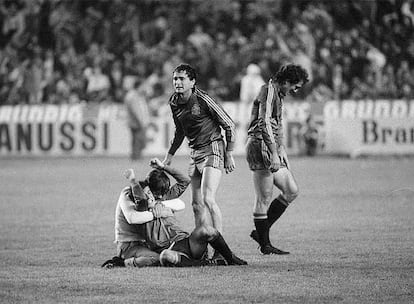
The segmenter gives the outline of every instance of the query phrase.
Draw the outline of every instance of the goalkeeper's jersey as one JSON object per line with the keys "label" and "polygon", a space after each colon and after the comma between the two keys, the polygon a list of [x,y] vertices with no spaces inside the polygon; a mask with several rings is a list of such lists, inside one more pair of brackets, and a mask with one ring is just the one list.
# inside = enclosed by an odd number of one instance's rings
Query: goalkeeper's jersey
{"label": "goalkeeper's jersey", "polygon": [[263,140],[268,147],[274,142],[279,147],[282,143],[283,132],[282,127],[282,112],[283,96],[279,94],[271,80],[269,83],[262,86],[259,94],[253,103],[249,127],[248,130],[248,137]]}

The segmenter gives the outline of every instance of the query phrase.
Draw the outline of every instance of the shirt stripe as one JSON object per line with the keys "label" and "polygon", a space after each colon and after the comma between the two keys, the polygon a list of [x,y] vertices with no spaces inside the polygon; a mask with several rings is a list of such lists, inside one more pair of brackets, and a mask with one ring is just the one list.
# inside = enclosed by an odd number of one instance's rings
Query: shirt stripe
{"label": "shirt stripe", "polygon": [[272,84],[272,79],[269,80],[267,99],[266,97],[266,103],[265,122],[265,129],[272,143],[275,143],[275,138],[274,138],[271,124],[271,120],[273,107],[273,101],[275,90],[274,91],[274,86]]}
{"label": "shirt stripe", "polygon": [[235,140],[235,125],[231,118],[228,115],[211,97],[206,94],[205,94],[197,88],[196,88],[195,92],[197,96],[207,103],[208,107],[212,109],[217,115],[219,119],[219,121],[221,125],[226,132],[226,140],[229,144],[229,142],[234,142]]}

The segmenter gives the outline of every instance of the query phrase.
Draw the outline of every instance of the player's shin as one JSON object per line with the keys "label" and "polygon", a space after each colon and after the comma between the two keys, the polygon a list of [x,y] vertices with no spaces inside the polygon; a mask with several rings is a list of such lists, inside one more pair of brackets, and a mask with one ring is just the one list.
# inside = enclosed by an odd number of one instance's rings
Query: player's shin
{"label": "player's shin", "polygon": [[285,211],[289,204],[289,202],[281,195],[280,195],[272,201],[267,212],[268,224],[269,229],[280,217]]}
{"label": "player's shin", "polygon": [[246,262],[235,256],[227,244],[222,235],[218,232],[218,233],[209,243],[212,247],[222,255],[228,264],[229,265],[247,265],[247,262]]}
{"label": "player's shin", "polygon": [[269,228],[268,219],[266,214],[261,214],[255,213],[253,214],[254,220],[254,224],[256,228],[257,234],[257,240],[260,246],[263,246],[270,243],[269,234]]}

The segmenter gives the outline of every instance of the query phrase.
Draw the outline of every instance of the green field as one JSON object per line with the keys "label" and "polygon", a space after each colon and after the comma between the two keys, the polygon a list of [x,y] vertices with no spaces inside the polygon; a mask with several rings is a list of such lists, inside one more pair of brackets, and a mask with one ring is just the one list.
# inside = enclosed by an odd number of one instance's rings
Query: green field
{"label": "green field", "polygon": [[[291,252],[289,256],[262,256],[248,236],[252,228],[252,209],[254,197],[250,174],[243,157],[236,158],[237,171],[223,177],[217,200],[222,209],[224,221],[224,236],[236,254],[249,262],[249,266],[239,267],[171,268],[101,269],[100,264],[115,254],[114,233],[114,209],[120,190],[126,183],[122,176],[124,169],[133,167],[144,176],[148,169],[148,158],[134,164],[125,158],[36,159],[0,159],[0,264],[0,303],[414,303],[414,158],[392,158],[352,159],[324,157],[310,158],[291,158],[291,164],[302,193],[272,230],[271,239],[276,246]],[[188,208],[178,215],[184,227],[191,230],[193,223],[189,189],[183,196]],[[188,158],[176,157],[174,164],[186,171]]]}

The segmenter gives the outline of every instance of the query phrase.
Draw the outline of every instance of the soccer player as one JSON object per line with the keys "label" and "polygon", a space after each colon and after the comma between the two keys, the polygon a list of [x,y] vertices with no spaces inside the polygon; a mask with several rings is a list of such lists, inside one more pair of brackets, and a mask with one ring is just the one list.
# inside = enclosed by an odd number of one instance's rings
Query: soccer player
{"label": "soccer player", "polygon": [[[169,103],[175,125],[175,133],[170,147],[163,162],[167,165],[171,164],[173,156],[186,136],[190,149],[190,155],[191,159],[189,171],[192,189],[192,203],[196,226],[200,226],[203,221],[210,220],[214,228],[222,233],[222,214],[215,198],[222,174],[223,167],[226,173],[232,172],[236,166],[232,154],[235,138],[235,125],[233,121],[220,105],[204,92],[196,87],[196,72],[190,65],[181,64],[173,71],[173,86],[175,91],[169,99]],[[222,135],[222,128],[225,132],[226,144]],[[207,209],[207,213],[202,211],[205,205]]]}
{"label": "soccer player", "polygon": [[[227,265],[246,265],[247,263],[234,255],[219,232],[206,222],[202,222],[189,234],[180,228],[173,212],[184,209],[185,205],[178,197],[185,191],[190,182],[184,175],[172,167],[165,165],[158,159],[153,159],[150,163],[153,168],[144,182],[134,183],[134,187],[128,187],[123,190],[120,196],[116,210],[115,229],[116,240],[118,245],[118,255],[104,263],[102,267],[106,268],[131,266],[136,267],[165,265],[172,266],[200,266],[212,264],[204,258],[208,243],[225,258]],[[171,187],[169,178],[166,173],[174,177],[178,182]],[[200,212],[206,212],[204,207]],[[134,177],[129,176],[132,182]]]}
{"label": "soccer player", "polygon": [[[260,245],[260,251],[264,254],[286,254],[290,253],[271,246],[269,231],[271,227],[284,212],[289,205],[298,195],[298,187],[290,168],[289,161],[282,140],[282,107],[284,97],[289,93],[296,93],[308,80],[308,74],[301,66],[292,64],[284,65],[269,81],[268,84],[263,85],[259,94],[254,101],[252,109],[250,123],[248,131],[248,141],[246,147],[246,156],[249,167],[253,175],[253,180],[256,197],[253,216],[255,228],[250,235]],[[279,196],[272,200],[273,186],[277,187],[281,192]]]}

